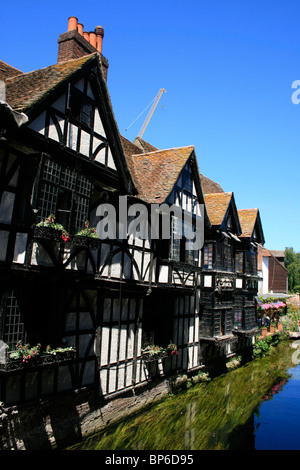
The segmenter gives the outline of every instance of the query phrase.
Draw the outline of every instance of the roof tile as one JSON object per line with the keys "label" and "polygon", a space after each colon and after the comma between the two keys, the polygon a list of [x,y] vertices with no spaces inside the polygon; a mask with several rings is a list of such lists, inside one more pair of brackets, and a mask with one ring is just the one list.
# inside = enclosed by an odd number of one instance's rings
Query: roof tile
{"label": "roof tile", "polygon": [[6,99],[8,103],[14,110],[26,112],[31,106],[54,89],[58,85],[86,63],[97,55],[97,53],[60,63],[41,69],[19,75],[13,77],[7,78],[5,82],[6,86]]}
{"label": "roof tile", "polygon": [[210,221],[213,226],[221,226],[223,222],[230,203],[233,196],[233,192],[222,192],[224,193],[219,193],[205,194],[205,202],[208,214]]}
{"label": "roof tile", "polygon": [[257,218],[258,214],[258,209],[256,208],[252,208],[254,209],[240,209],[238,210],[238,214],[242,230],[242,234],[239,236],[244,237],[248,237],[248,238],[252,237],[252,236]]}
{"label": "roof tile", "polygon": [[[176,148],[164,150],[160,150],[144,154],[129,154],[128,149],[126,154],[129,162],[129,166],[136,186],[139,194],[139,197],[149,203],[160,203],[164,202],[172,190],[178,178],[181,171],[194,150],[194,146],[188,146],[186,147]],[[134,151],[132,146],[131,151]]]}

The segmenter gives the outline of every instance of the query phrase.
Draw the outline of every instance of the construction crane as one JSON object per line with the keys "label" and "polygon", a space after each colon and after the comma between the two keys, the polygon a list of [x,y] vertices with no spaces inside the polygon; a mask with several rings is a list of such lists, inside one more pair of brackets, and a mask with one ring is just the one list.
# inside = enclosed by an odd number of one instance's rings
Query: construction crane
{"label": "construction crane", "polygon": [[143,138],[142,137],[148,124],[160,99],[163,93],[167,91],[166,90],[162,88],[163,89],[160,89],[156,97],[148,114],[140,131],[138,135],[139,138]]}

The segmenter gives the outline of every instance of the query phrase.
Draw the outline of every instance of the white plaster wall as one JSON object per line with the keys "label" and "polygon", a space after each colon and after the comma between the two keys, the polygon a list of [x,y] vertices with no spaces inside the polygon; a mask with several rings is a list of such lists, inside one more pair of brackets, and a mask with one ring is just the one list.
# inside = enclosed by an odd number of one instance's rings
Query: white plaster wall
{"label": "white plaster wall", "polygon": [[36,118],[29,126],[29,128],[43,135],[45,135],[45,122],[46,112],[44,111],[41,115]]}
{"label": "white plaster wall", "polygon": [[80,153],[86,156],[89,156],[89,152],[90,142],[91,137],[90,134],[82,130],[81,129],[80,142]]}
{"label": "white plaster wall", "polygon": [[77,147],[78,129],[78,127],[70,123],[69,123],[68,127],[67,140],[67,146],[73,150],[76,151]]}
{"label": "white plaster wall", "polygon": [[106,138],[106,133],[105,133],[101,118],[100,117],[98,109],[95,110],[94,123],[94,131],[101,135],[102,136]]}
{"label": "white plaster wall", "polygon": [[268,284],[269,272],[268,261],[269,261],[268,257],[262,257],[262,274],[263,278],[262,285],[262,294],[264,294],[268,293]]}
{"label": "white plaster wall", "polygon": [[20,264],[23,264],[25,260],[26,249],[27,243],[28,234],[26,233],[17,233],[16,236],[15,247],[14,251],[13,262]]}

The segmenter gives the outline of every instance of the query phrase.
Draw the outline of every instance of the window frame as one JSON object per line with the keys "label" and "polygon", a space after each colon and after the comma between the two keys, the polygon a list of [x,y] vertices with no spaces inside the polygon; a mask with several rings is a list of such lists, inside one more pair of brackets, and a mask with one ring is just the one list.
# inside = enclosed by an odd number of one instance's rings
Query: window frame
{"label": "window frame", "polygon": [[[93,186],[90,178],[69,166],[59,163],[48,155],[44,155],[42,160],[41,169],[39,177],[39,188],[36,197],[37,222],[41,221],[53,214],[56,218],[58,224],[62,219],[59,215],[59,211],[69,214],[67,225],[63,227],[69,232],[77,232],[84,228],[84,222],[89,219],[90,206],[90,202]],[[63,199],[63,193],[70,195],[70,209],[59,207],[59,195],[61,200]]]}

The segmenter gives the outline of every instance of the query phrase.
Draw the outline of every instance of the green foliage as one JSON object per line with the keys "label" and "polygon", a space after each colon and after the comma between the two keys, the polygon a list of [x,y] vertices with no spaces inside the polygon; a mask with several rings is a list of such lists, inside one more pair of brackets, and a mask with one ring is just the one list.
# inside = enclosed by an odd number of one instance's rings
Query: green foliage
{"label": "green foliage", "polygon": [[259,299],[260,300],[262,304],[267,303],[271,303],[275,302],[280,301],[286,302],[286,298],[284,297],[276,297],[270,296],[265,298],[262,296],[260,296]]}
{"label": "green foliage", "polygon": [[74,348],[70,347],[65,347],[63,348],[59,347],[54,349],[53,350],[49,344],[46,348],[47,355],[48,354],[56,355],[58,353],[62,353],[70,351],[74,351],[75,352]]}
{"label": "green foliage", "polygon": [[270,336],[271,337],[266,337],[265,339],[261,339],[256,341],[254,346],[253,349],[253,358],[262,357],[270,354],[271,347],[271,343],[273,340],[274,339]]}
{"label": "green foliage", "polygon": [[161,346],[153,345],[149,345],[142,349],[142,354],[154,357],[163,354],[169,353],[172,355],[177,355],[178,353],[176,344],[174,344],[171,340],[170,342],[167,347],[168,348],[165,348]]}
{"label": "green foliage", "polygon": [[300,262],[300,253],[296,253],[292,247],[287,247],[285,250],[285,264],[288,269],[288,267],[289,265],[295,262]]}
{"label": "green foliage", "polygon": [[83,236],[93,238],[98,238],[96,231],[96,229],[92,227],[90,227],[89,222],[90,221],[85,221],[85,228],[80,231],[81,232],[76,233],[77,236]]}
{"label": "green foliage", "polygon": [[45,227],[50,228],[54,230],[62,231],[62,232],[66,233],[66,231],[62,225],[57,223],[55,223],[55,218],[53,214],[50,214],[47,218],[37,224],[36,227]]}
{"label": "green foliage", "polygon": [[285,249],[285,264],[288,270],[288,277],[289,289],[290,291],[294,291],[295,287],[299,287],[300,285],[300,253],[298,253],[294,252],[293,248],[290,247]]}
{"label": "green foliage", "polygon": [[62,235],[61,236],[64,242],[67,242],[69,239],[69,234],[61,224],[55,223],[55,218],[53,214],[50,214],[47,218],[37,224],[36,227],[44,227],[61,232],[62,232]]}
{"label": "green foliage", "polygon": [[21,341],[18,341],[16,345],[16,349],[9,354],[10,359],[14,360],[17,359],[22,359],[22,361],[27,363],[29,360],[36,356],[40,354],[40,349],[41,345],[37,344],[36,346],[30,347],[30,344],[26,344],[22,345]]}
{"label": "green foliage", "polygon": [[292,332],[299,331],[299,327],[298,323],[300,319],[300,315],[297,310],[291,311],[292,308],[297,308],[293,305],[289,307],[289,311],[287,316],[282,320],[284,330]]}

